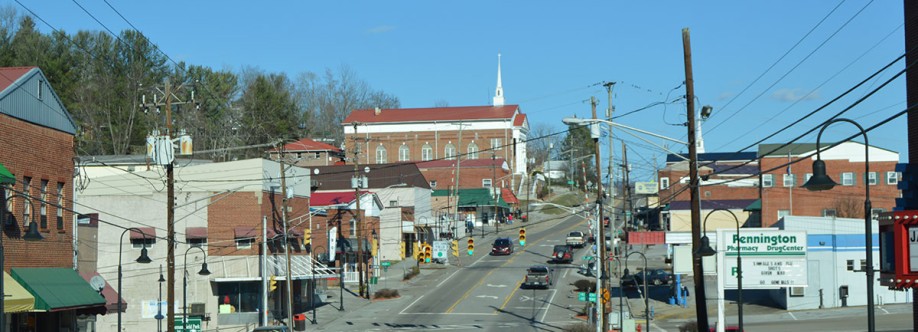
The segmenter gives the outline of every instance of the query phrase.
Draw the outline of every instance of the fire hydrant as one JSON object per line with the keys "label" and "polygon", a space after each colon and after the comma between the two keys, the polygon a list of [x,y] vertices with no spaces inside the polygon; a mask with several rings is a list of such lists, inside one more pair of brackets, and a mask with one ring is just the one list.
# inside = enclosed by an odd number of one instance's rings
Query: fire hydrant
{"label": "fire hydrant", "polygon": [[642,330],[641,326],[639,323],[636,328],[636,330],[637,332],[641,332]]}

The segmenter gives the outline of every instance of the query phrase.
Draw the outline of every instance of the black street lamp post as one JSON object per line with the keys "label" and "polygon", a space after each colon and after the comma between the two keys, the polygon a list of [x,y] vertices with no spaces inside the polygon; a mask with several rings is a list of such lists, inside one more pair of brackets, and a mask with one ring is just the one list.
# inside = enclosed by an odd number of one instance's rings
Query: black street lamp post
{"label": "black street lamp post", "polygon": [[[0,213],[0,241],[0,271],[5,271],[5,262],[4,258],[5,254],[3,248],[2,234],[7,225],[7,215],[10,211],[6,211],[7,203],[6,185],[15,185],[15,178],[2,177],[0,180]],[[44,239],[38,231],[37,226],[33,219],[29,224],[28,232],[22,238],[27,241],[36,241]],[[5,309],[4,301],[0,300],[0,328],[5,328],[6,324]],[[29,202],[32,213],[29,217],[34,216],[34,204],[29,198],[22,194],[17,193],[12,196],[20,196]],[[0,294],[5,294],[4,278],[0,275]],[[0,164],[0,168],[4,167]]]}
{"label": "black street lamp post", "polygon": [[204,255],[204,262],[202,263],[202,267],[198,274],[202,276],[206,276],[211,274],[207,267],[206,258],[206,251],[202,247],[194,246],[187,248],[184,254],[183,267],[183,316],[182,323],[183,331],[188,331],[187,326],[188,317],[187,312],[187,278],[188,274],[187,267],[187,255],[189,251],[196,248],[200,250]]}
{"label": "black street lamp post", "polygon": [[318,257],[322,257],[322,255],[319,255],[320,250],[327,252],[327,249],[321,246],[316,246],[312,252],[313,256],[312,267],[313,287],[313,291],[310,295],[310,305],[312,309],[312,324],[317,324],[316,311],[316,306],[314,300],[317,286],[316,282],[315,271],[315,265],[319,263],[318,261]]}
{"label": "black street lamp post", "polygon": [[819,148],[821,136],[826,128],[830,125],[836,122],[847,122],[852,124],[859,129],[864,138],[865,154],[864,166],[865,166],[865,201],[864,205],[865,233],[866,263],[867,310],[868,332],[875,332],[874,293],[874,280],[873,257],[872,232],[872,205],[871,207],[869,184],[866,179],[869,179],[869,147],[868,138],[865,130],[855,121],[845,118],[837,118],[824,124],[817,135],[817,157],[813,164],[813,176],[802,186],[811,191],[820,191],[832,189],[837,183],[832,180],[826,173],[826,167],[825,163],[821,158],[820,148]]}
{"label": "black street lamp post", "polygon": [[154,317],[157,321],[158,329],[157,327],[158,332],[162,332],[162,321],[165,317],[162,313],[162,283],[166,282],[162,272],[162,265],[160,265],[160,275],[158,280],[159,286],[159,296],[157,306],[157,315]]}
{"label": "black street lamp post", "polygon": [[[701,239],[701,245],[695,254],[702,256],[712,256],[716,254],[716,251],[710,245],[710,241],[706,234],[706,222],[709,216],[716,211],[724,211],[730,213],[735,221],[737,227],[736,231],[738,237],[740,230],[740,224],[736,215],[730,210],[722,208],[716,208],[709,212],[704,219],[702,230],[705,234]],[[737,278],[738,286],[737,290],[738,322],[739,331],[743,331],[743,299],[742,295],[743,291],[742,272],[741,248],[741,243],[736,243],[737,261]]]}
{"label": "black street lamp post", "polygon": [[118,296],[117,321],[118,331],[122,331],[122,303],[121,299],[122,295],[122,263],[123,241],[123,236],[129,231],[139,232],[143,236],[142,249],[140,255],[135,261],[138,263],[145,264],[152,262],[147,253],[146,245],[147,239],[147,235],[141,230],[135,227],[125,228],[120,237],[119,246],[118,275],[117,278],[117,290]]}

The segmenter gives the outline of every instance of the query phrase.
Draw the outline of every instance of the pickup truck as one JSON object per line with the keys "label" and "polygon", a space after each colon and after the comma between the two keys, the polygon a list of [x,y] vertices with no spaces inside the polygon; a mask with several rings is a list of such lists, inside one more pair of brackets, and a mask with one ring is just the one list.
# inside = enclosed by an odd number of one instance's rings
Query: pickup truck
{"label": "pickup truck", "polygon": [[549,288],[553,282],[551,276],[551,271],[550,267],[539,265],[528,267],[525,278],[522,284],[522,287],[527,288]]}
{"label": "pickup truck", "polygon": [[584,239],[585,237],[583,232],[579,231],[571,231],[566,238],[566,244],[578,248],[582,248],[584,245]]}

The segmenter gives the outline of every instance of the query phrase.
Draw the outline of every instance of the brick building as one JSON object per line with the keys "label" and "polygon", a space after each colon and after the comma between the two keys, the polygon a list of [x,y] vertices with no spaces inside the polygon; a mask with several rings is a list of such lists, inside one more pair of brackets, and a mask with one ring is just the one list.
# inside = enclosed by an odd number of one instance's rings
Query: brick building
{"label": "brick building", "polygon": [[[495,159],[486,158],[474,160],[463,160],[459,166],[459,189],[482,188],[509,188],[511,171],[505,160],[499,158]],[[431,189],[448,189],[453,188],[456,181],[456,160],[436,160],[416,163],[418,168],[430,184]]]}
{"label": "brick building", "polygon": [[[77,273],[74,255],[73,203],[74,139],[76,124],[52,88],[42,71],[36,67],[0,68],[0,141],[4,145],[0,152],[0,164],[8,170],[4,177],[5,199],[2,227],[4,257],[3,276],[6,281],[4,303],[7,327],[26,328],[32,331],[55,331],[85,329],[93,315],[105,313],[106,300],[92,289]],[[60,302],[45,290],[60,286],[73,296],[68,303]],[[35,227],[42,238],[37,241],[24,241],[29,227]],[[21,301],[26,305],[14,305]]]}
{"label": "brick building", "polygon": [[[176,246],[175,255],[177,286],[181,288],[183,269],[188,268],[188,302],[190,316],[205,318],[205,329],[235,327],[256,324],[261,310],[261,280],[271,275],[277,276],[279,289],[273,292],[268,304],[271,312],[278,312],[285,294],[287,275],[283,238],[283,201],[280,189],[280,164],[264,159],[250,159],[237,161],[186,166],[178,162],[175,172],[175,218]],[[122,318],[126,330],[155,330],[157,306],[159,302],[157,284],[159,264],[166,264],[167,248],[167,226],[166,191],[161,180],[164,174],[153,171],[129,172],[91,179],[76,198],[78,203],[99,218],[98,234],[103,234],[95,247],[102,253],[124,253],[123,297],[129,305]],[[314,263],[303,241],[310,233],[308,198],[310,194],[310,170],[298,167],[286,167],[287,209],[294,301],[294,307],[303,308],[308,280],[336,275],[320,264],[314,274],[312,268]],[[99,273],[107,280],[117,280],[118,255],[97,254]],[[114,330],[114,315],[99,317],[98,328],[101,332]],[[137,264],[134,260],[145,245],[153,262],[147,266]],[[206,259],[197,248],[204,248],[211,275],[202,277],[195,273]],[[140,233],[125,232],[124,227],[135,227],[154,237],[145,239]],[[228,300],[236,312],[221,312],[218,307]],[[268,263],[262,272],[260,260],[263,253]],[[80,252],[81,264],[88,253]]]}
{"label": "brick building", "polygon": [[268,150],[268,159],[277,161],[280,155],[284,155],[286,161],[296,166],[304,167],[317,166],[328,166],[335,165],[341,162],[344,157],[343,151],[336,147],[322,142],[318,142],[308,138],[303,138],[297,141],[285,144],[280,150],[276,149],[272,149]]}
{"label": "brick building", "polygon": [[[835,147],[821,152],[821,158],[825,161],[827,173],[838,184],[833,190],[817,192],[809,191],[801,187],[812,174],[812,160],[816,160],[815,155],[809,158],[805,157],[816,152],[816,144],[791,144],[778,150],[779,144],[763,144],[759,146],[760,167],[762,171],[762,227],[770,227],[785,215],[826,217],[863,218],[864,214],[863,208],[865,195],[865,186],[869,184],[874,217],[878,212],[891,211],[899,194],[897,186],[899,175],[894,168],[900,159],[898,153],[873,146],[868,147],[870,162],[870,174],[865,174],[865,145],[857,142],[844,142]],[[801,158],[808,159],[787,167],[782,165]],[[822,143],[824,148],[833,143]]]}

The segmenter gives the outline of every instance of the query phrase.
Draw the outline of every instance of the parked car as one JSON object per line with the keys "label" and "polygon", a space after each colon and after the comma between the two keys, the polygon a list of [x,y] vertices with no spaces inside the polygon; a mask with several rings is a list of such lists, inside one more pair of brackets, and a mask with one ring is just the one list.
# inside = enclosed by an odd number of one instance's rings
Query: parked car
{"label": "parked car", "polygon": [[555,245],[553,248],[553,252],[550,260],[554,263],[571,263],[573,260],[573,248],[569,245]]}
{"label": "parked car", "polygon": [[576,248],[584,247],[585,243],[585,239],[586,237],[582,231],[571,231],[566,238],[566,244]]}
{"label": "parked car", "polygon": [[513,253],[514,247],[513,243],[510,239],[505,237],[506,238],[500,238],[496,239],[492,245],[491,255],[509,255]]}
{"label": "parked car", "polygon": [[642,271],[632,274],[625,275],[622,279],[622,286],[634,286],[643,285],[646,280],[649,284],[658,285],[668,284],[673,281],[674,277],[672,274],[662,269],[651,269],[647,271]]}
{"label": "parked car", "polygon": [[522,287],[529,288],[541,287],[546,289],[550,287],[553,283],[551,274],[552,270],[546,266],[536,265],[538,266],[531,266],[527,271]]}

